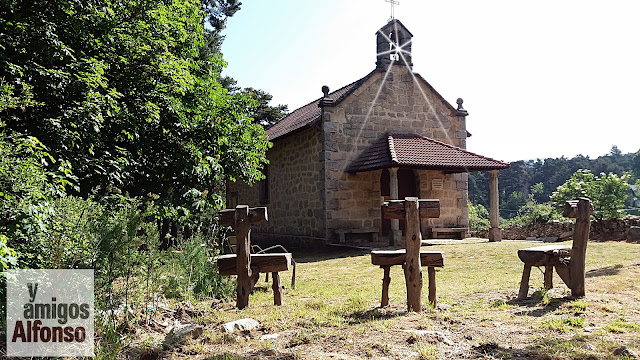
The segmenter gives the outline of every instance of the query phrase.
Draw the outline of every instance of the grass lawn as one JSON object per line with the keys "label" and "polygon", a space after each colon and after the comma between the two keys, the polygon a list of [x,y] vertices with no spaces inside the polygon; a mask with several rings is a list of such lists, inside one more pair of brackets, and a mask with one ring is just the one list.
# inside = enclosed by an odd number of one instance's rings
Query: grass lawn
{"label": "grass lawn", "polygon": [[[587,249],[586,297],[578,300],[568,299],[569,290],[555,273],[553,290],[543,291],[543,272],[532,268],[529,294],[531,299],[516,301],[523,265],[517,257],[517,250],[536,245],[529,242],[513,241],[490,243],[483,241],[459,241],[424,247],[423,250],[445,251],[445,266],[437,272],[438,306],[419,313],[406,313],[406,293],[402,268],[397,265],[391,269],[390,307],[380,308],[382,269],[371,264],[368,252],[343,250],[320,254],[298,253],[293,256],[298,261],[296,289],[290,289],[291,272],[280,273],[286,289],[282,306],[274,306],[270,283],[265,283],[263,274],[246,310],[236,310],[233,302],[194,304],[203,314],[182,320],[202,324],[205,328],[204,335],[170,351],[159,351],[163,332],[149,328],[138,333],[134,342],[125,352],[133,357],[155,354],[160,358],[219,359],[267,358],[276,359],[355,359],[359,358],[418,359],[622,359],[613,352],[622,345],[640,353],[640,245],[621,242],[590,242]],[[224,334],[219,330],[223,323],[249,317],[261,322],[261,328],[244,333]],[[423,301],[427,302],[426,267],[424,272]],[[274,334],[278,336],[261,342],[260,337]],[[157,314],[160,322],[163,314]]]}

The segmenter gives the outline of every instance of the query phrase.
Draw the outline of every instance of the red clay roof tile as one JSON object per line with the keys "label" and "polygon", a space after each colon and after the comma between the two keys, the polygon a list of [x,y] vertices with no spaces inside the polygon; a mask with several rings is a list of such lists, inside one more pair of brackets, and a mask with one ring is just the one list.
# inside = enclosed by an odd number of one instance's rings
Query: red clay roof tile
{"label": "red clay roof tile", "polygon": [[508,169],[510,164],[473,153],[461,148],[416,134],[395,134],[389,133],[373,143],[348,166],[347,171],[352,173],[392,167],[406,167],[439,170],[451,172],[461,172],[495,170]]}

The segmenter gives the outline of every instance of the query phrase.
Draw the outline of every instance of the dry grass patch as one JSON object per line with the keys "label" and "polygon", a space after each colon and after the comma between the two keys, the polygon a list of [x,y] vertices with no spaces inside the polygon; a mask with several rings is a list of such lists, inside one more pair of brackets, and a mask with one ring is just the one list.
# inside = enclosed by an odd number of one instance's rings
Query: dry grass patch
{"label": "dry grass patch", "polygon": [[[193,320],[205,326],[206,341],[197,342],[173,351],[172,358],[209,359],[263,358],[272,359],[321,359],[326,358],[419,359],[543,358],[556,359],[613,359],[612,350],[623,344],[636,351],[640,350],[640,307],[638,289],[640,274],[640,245],[617,242],[590,242],[587,252],[586,298],[568,299],[569,291],[556,274],[554,280],[556,287],[549,291],[533,288],[528,294],[536,296],[523,301],[515,300],[523,266],[516,254],[518,249],[533,246],[528,242],[505,241],[499,243],[477,242],[461,242],[424,247],[424,250],[445,251],[446,264],[437,274],[439,304],[437,309],[428,309],[419,314],[405,312],[406,293],[401,266],[391,268],[390,307],[379,308],[383,270],[370,264],[368,251],[346,251],[323,254],[295,254],[298,265],[296,290],[290,289],[290,274],[282,273],[282,280],[287,289],[283,298],[283,306],[274,306],[270,284],[261,279],[247,309],[236,310],[232,301],[219,304],[212,308],[210,301],[197,304],[204,314]],[[223,323],[248,317],[258,320],[263,327],[246,334],[222,335],[218,329]],[[446,340],[421,337],[412,340],[407,330],[436,332]],[[535,287],[543,286],[543,274],[532,270],[530,284]],[[263,334],[280,334],[277,338],[267,342],[258,340]],[[427,287],[425,283],[423,297],[426,303]]]}

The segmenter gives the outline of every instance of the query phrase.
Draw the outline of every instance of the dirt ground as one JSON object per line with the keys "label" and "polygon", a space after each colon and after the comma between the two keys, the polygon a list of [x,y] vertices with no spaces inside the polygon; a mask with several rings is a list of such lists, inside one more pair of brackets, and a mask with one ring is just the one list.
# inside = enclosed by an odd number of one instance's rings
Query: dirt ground
{"label": "dirt ground", "polygon": [[[445,284],[439,290],[437,308],[428,308],[420,313],[407,313],[402,293],[392,298],[390,306],[379,308],[380,272],[371,272],[373,279],[367,284],[341,282],[347,275],[331,278],[327,272],[369,272],[368,255],[361,252],[347,255],[304,258],[300,265],[300,288],[286,293],[283,307],[273,307],[270,285],[259,285],[248,309],[238,311],[232,302],[194,304],[190,311],[172,311],[159,317],[158,323],[179,319],[183,323],[198,323],[204,326],[204,334],[169,350],[159,346],[169,327],[155,325],[141,328],[123,352],[124,357],[140,359],[488,359],[633,359],[640,350],[640,244],[598,243],[590,244],[586,278],[587,296],[580,299],[571,299],[569,291],[556,274],[554,288],[548,291],[541,289],[541,276],[534,267],[528,299],[516,300],[517,288],[521,274],[521,263],[511,258],[514,250],[532,245],[504,242],[482,253],[477,246],[489,246],[485,244],[438,243],[452,259],[438,275]],[[457,266],[462,271],[487,272],[482,264],[497,261],[507,268],[504,279],[497,279],[498,275],[490,273],[484,278],[471,275],[467,278],[454,272],[446,275],[445,269]],[[250,331],[223,334],[220,329],[224,323],[246,317],[255,318],[262,325]],[[401,273],[396,272],[392,277],[396,286],[391,291],[402,291]],[[333,289],[321,296],[315,295],[324,284]],[[475,265],[471,270],[463,269],[469,258]],[[447,285],[448,277],[461,279],[459,283]],[[507,253],[504,257],[496,256],[495,252]]]}

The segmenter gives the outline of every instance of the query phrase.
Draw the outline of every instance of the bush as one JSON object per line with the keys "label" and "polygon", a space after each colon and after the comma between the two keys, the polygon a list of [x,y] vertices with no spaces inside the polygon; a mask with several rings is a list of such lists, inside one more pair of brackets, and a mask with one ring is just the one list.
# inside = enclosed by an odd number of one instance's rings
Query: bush
{"label": "bush", "polygon": [[469,217],[469,222],[470,230],[477,231],[489,229],[490,225],[489,214],[487,210],[483,205],[479,204],[475,205],[468,201]]}
{"label": "bush", "polygon": [[555,192],[551,195],[551,199],[554,203],[557,209],[562,209],[566,201],[584,197],[591,199],[594,207],[594,216],[598,219],[617,219],[621,218],[625,215],[624,208],[624,203],[627,197],[630,186],[627,182],[630,177],[628,173],[619,176],[613,173],[606,174],[602,172],[598,178],[588,170],[578,170],[563,184],[559,186]]}

